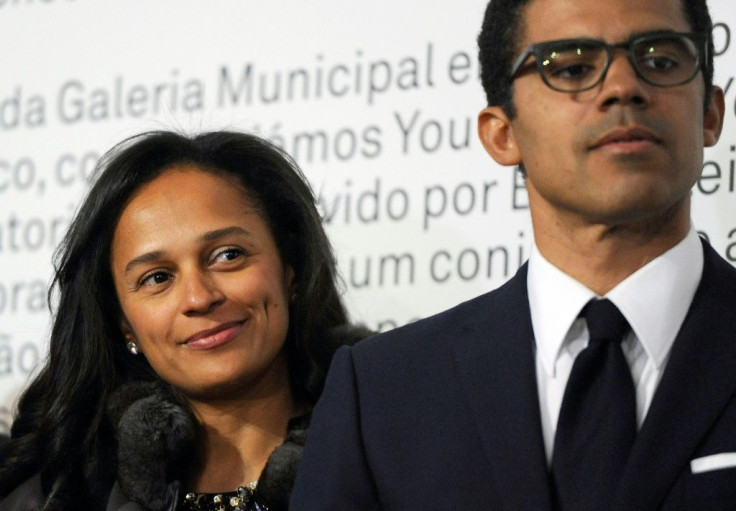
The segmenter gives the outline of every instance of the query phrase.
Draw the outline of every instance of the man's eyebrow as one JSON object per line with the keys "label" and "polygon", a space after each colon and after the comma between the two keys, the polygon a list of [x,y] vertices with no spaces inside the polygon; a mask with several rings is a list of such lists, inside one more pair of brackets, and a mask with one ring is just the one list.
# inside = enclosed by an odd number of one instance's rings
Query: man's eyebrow
{"label": "man's eyebrow", "polygon": [[[211,242],[232,235],[244,235],[249,237],[253,234],[240,226],[232,226],[230,227],[209,231],[199,236],[199,240],[205,242]],[[164,253],[163,251],[153,251],[141,255],[134,258],[128,262],[123,273],[127,274],[137,266],[154,261],[163,257]]]}
{"label": "man's eyebrow", "polygon": [[627,40],[629,40],[644,36],[653,35],[670,35],[674,33],[679,33],[682,31],[678,31],[668,28],[657,28],[659,29],[642,30],[636,31],[630,34]]}

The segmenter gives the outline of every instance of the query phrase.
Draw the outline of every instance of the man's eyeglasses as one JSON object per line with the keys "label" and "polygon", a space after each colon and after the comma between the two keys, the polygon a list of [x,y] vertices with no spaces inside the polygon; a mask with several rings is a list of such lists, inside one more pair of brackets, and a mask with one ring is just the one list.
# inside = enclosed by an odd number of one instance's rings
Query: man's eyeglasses
{"label": "man's eyeglasses", "polygon": [[625,42],[610,44],[594,39],[568,39],[537,43],[529,46],[512,65],[510,76],[514,80],[530,55],[534,55],[537,69],[544,82],[552,89],[562,92],[579,92],[593,88],[603,80],[610,66],[615,49],[627,50],[629,60],[639,78],[648,84],[660,87],[673,87],[689,82],[696,76],[707,56],[706,38],[703,34],[670,32],[666,31],[647,33],[633,38]]}

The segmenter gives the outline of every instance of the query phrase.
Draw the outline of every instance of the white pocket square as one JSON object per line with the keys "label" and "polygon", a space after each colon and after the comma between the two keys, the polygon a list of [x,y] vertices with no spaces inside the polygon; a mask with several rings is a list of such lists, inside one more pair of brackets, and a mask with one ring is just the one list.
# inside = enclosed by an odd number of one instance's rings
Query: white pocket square
{"label": "white pocket square", "polygon": [[736,452],[730,452],[726,453],[721,453],[707,456],[695,459],[690,462],[692,474],[696,474],[710,471],[736,467]]}

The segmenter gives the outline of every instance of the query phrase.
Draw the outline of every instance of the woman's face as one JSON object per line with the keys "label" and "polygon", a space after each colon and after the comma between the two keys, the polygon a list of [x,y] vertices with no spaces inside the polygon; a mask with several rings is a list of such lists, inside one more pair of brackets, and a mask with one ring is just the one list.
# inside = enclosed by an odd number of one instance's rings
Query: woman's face
{"label": "woman's face", "polygon": [[177,166],[166,171],[136,192],[123,211],[114,234],[111,255],[111,266],[116,290],[122,309],[122,328],[128,340],[133,340],[159,376],[193,398],[219,397],[236,389],[265,390],[270,386],[289,384],[283,348],[289,324],[288,304],[294,287],[293,270],[283,263],[268,225],[237,183],[190,166]]}

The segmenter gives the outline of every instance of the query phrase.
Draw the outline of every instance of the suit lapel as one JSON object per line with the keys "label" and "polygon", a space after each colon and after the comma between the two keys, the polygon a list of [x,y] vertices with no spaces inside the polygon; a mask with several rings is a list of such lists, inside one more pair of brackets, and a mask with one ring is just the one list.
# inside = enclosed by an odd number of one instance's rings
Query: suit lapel
{"label": "suit lapel", "polygon": [[719,414],[736,392],[736,315],[733,308],[736,303],[736,272],[706,244],[703,276],[688,314],[674,343],[667,366],[644,423],[639,433],[619,487],[616,509],[657,509],[678,476],[688,468],[691,455]]}
{"label": "suit lapel", "polygon": [[543,511],[551,509],[548,476],[541,427],[534,358],[534,341],[527,295],[525,264],[508,283],[475,303],[477,308],[458,334],[460,340],[455,343],[455,363],[465,398],[470,407],[497,483],[502,493],[505,509]]}

